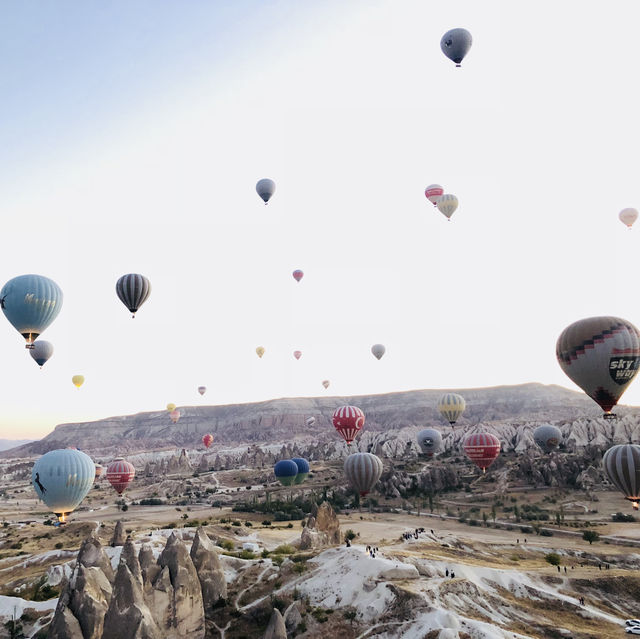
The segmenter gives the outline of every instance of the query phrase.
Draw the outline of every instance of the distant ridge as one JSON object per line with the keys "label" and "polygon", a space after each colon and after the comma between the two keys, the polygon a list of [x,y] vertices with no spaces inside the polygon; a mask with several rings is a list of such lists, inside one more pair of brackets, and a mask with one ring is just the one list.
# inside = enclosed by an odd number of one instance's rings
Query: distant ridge
{"label": "distant ridge", "polygon": [[[254,403],[213,406],[180,406],[181,419],[174,425],[165,410],[113,417],[89,422],[59,425],[45,438],[0,453],[2,457],[20,457],[41,454],[53,449],[71,446],[104,454],[117,450],[122,454],[140,451],[176,447],[197,447],[202,434],[212,432],[216,443],[226,446],[288,442],[297,439],[325,441],[335,437],[331,421],[333,411],[340,405],[352,403],[362,408],[366,416],[366,430],[371,432],[390,431],[409,426],[447,426],[436,411],[437,398],[445,391],[430,389],[345,397],[330,396],[299,398],[283,398]],[[593,418],[600,416],[601,412],[594,402],[581,393],[557,385],[527,384],[464,389],[445,389],[461,393],[466,398],[467,410],[458,423],[461,427],[504,422],[508,420],[513,423],[572,420],[584,417]],[[310,427],[305,424],[305,417],[316,416],[316,422]],[[632,408],[622,408],[627,412],[639,412]]]}

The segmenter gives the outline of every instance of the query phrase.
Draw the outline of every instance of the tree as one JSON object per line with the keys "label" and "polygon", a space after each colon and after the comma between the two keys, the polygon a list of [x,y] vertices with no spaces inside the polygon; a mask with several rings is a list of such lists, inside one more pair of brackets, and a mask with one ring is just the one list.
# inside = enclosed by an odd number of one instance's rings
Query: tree
{"label": "tree", "polygon": [[345,533],[345,538],[349,540],[351,540],[355,538],[356,536],[355,532],[351,529],[348,529]]}
{"label": "tree", "polygon": [[353,622],[357,615],[356,611],[352,611],[350,610],[345,612],[344,611],[343,615],[346,620],[350,621],[350,624],[353,625]]}
{"label": "tree", "polygon": [[518,521],[520,520],[519,510],[517,504],[513,507],[514,516],[517,522]]}
{"label": "tree", "polygon": [[561,559],[560,555],[557,554],[552,552],[545,555],[545,561],[554,566],[556,566],[560,565]]}
{"label": "tree", "polygon": [[588,541],[590,545],[595,541],[599,541],[600,537],[599,533],[595,531],[591,530],[585,530],[582,536],[583,540]]}

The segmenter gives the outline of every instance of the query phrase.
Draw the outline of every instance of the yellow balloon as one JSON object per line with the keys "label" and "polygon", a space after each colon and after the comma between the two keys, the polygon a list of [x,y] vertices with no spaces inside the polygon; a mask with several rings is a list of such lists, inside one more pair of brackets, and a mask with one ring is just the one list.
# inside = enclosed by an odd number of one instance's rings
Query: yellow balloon
{"label": "yellow balloon", "polygon": [[256,352],[259,358],[262,358],[265,352],[265,348],[261,346],[260,346],[256,348]]}
{"label": "yellow balloon", "polygon": [[173,403],[168,403],[166,407],[167,411],[171,412],[176,409],[176,405]]}
{"label": "yellow balloon", "polygon": [[83,375],[74,375],[72,378],[72,383],[79,389],[82,385],[84,383],[85,379]]}

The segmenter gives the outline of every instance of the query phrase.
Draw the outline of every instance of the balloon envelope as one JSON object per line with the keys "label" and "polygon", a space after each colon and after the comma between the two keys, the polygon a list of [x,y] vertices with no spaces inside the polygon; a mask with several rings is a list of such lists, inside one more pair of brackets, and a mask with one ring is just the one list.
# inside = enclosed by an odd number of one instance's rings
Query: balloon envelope
{"label": "balloon envelope", "polygon": [[365,496],[374,486],[378,481],[383,471],[383,465],[381,460],[375,455],[370,453],[360,452],[349,455],[345,461],[344,468],[345,474],[352,487],[358,491],[361,496]]}
{"label": "balloon envelope", "polygon": [[256,190],[258,194],[263,200],[267,204],[270,199],[273,195],[275,191],[275,183],[272,179],[264,178],[258,181],[256,185]]}
{"label": "balloon envelope", "polygon": [[438,199],[437,203],[437,207],[440,212],[444,214],[447,218],[451,218],[451,217],[456,210],[458,206],[458,200],[456,196],[452,194],[444,194]]}
{"label": "balloon envelope", "polygon": [[199,386],[198,388],[198,392],[200,395],[204,395],[206,391],[206,387],[204,386]]}
{"label": "balloon envelope", "polygon": [[640,363],[640,333],[636,327],[626,320],[617,317],[599,316],[577,321],[566,328],[559,337],[556,346],[556,356],[560,366],[567,376],[601,407],[607,417],[637,373]]}
{"label": "balloon envelope", "polygon": [[374,356],[379,360],[381,359],[384,354],[385,354],[386,350],[385,346],[381,344],[375,344],[371,347],[371,351]]}
{"label": "balloon envelope", "polygon": [[170,416],[172,423],[176,423],[179,421],[181,414],[179,410],[175,409],[174,410],[170,412]]}
{"label": "balloon envelope", "polygon": [[539,426],[534,430],[533,437],[535,442],[543,452],[550,453],[556,450],[562,440],[562,433],[558,427],[550,424],[546,424]]}
{"label": "balloon envelope", "polygon": [[133,465],[122,458],[116,458],[108,465],[107,469],[106,478],[120,496],[133,479],[135,475],[135,469]]}
{"label": "balloon envelope", "polygon": [[455,424],[457,420],[464,412],[466,408],[466,403],[464,399],[461,395],[454,393],[445,393],[438,400],[437,408],[439,412],[451,425]]}
{"label": "balloon envelope", "polygon": [[256,348],[256,352],[259,358],[262,358],[265,352],[265,348],[261,346],[260,346]]}
{"label": "balloon envelope", "polygon": [[439,431],[429,428],[420,431],[417,436],[418,443],[423,453],[430,458],[442,448],[442,437]]}
{"label": "balloon envelope", "polygon": [[294,484],[299,484],[303,482],[308,476],[310,471],[310,467],[309,463],[306,459],[302,458],[292,458],[291,462],[292,461],[297,465],[298,471],[296,477],[295,475]]}
{"label": "balloon envelope", "polygon": [[76,375],[72,376],[72,383],[79,389],[83,384],[85,380],[84,376],[82,375]]}
{"label": "balloon envelope", "polygon": [[442,37],[440,45],[443,52],[448,58],[455,62],[457,67],[460,67],[462,61],[469,51],[472,44],[472,37],[469,31],[463,28],[456,28],[446,32]]}
{"label": "balloon envelope", "polygon": [[95,478],[96,480],[100,478],[104,472],[104,468],[103,466],[99,464],[95,464]]}
{"label": "balloon envelope", "polygon": [[7,319],[25,339],[29,348],[36,339],[55,319],[61,310],[63,299],[63,294],[59,286],[52,280],[43,276],[31,274],[16,277],[10,280],[5,284],[0,292],[0,305]]}
{"label": "balloon envelope", "polygon": [[442,186],[438,184],[430,184],[425,190],[425,195],[430,202],[435,206],[436,206],[439,198],[444,194],[444,190]]}
{"label": "balloon envelope", "polygon": [[144,275],[131,273],[121,276],[116,283],[116,291],[119,298],[134,316],[138,309],[149,297],[151,290],[151,285],[148,279]]}
{"label": "balloon envelope", "polygon": [[466,437],[463,444],[463,449],[467,457],[484,472],[495,460],[498,456],[501,448],[499,439],[495,435],[488,433],[476,433]]}
{"label": "balloon envelope", "polygon": [[276,477],[282,485],[289,486],[294,483],[298,470],[297,464],[291,460],[281,460],[276,463],[274,467],[274,473]]}
{"label": "balloon envelope", "polygon": [[92,459],[84,453],[75,449],[62,449],[48,452],[37,460],[32,469],[32,483],[38,496],[58,517],[59,521],[64,522],[66,515],[77,508],[92,487],[96,474],[96,467]]}
{"label": "balloon envelope", "polygon": [[175,410],[176,409],[176,405],[173,403],[168,403],[166,406],[167,411],[171,412]]}
{"label": "balloon envelope", "polygon": [[627,500],[632,501],[634,509],[638,509],[638,502],[640,499],[640,446],[633,444],[625,444],[611,447],[605,453],[602,461],[605,472],[610,480],[625,496]]}
{"label": "balloon envelope", "polygon": [[299,360],[302,355],[302,352],[298,350],[295,350],[293,354],[297,361],[298,360]]}
{"label": "balloon envelope", "polygon": [[322,381],[322,385],[326,390],[329,387],[330,383],[330,381],[328,380],[324,380]]}
{"label": "balloon envelope", "polygon": [[311,417],[306,418],[305,422],[307,426],[312,426],[315,424],[316,420],[314,416],[309,416]]}
{"label": "balloon envelope", "polygon": [[41,368],[50,358],[53,354],[54,350],[53,344],[44,340],[36,340],[33,344],[33,348],[29,350],[31,356]]}
{"label": "balloon envelope", "polygon": [[208,433],[209,434],[205,434],[202,438],[202,442],[206,448],[210,447],[214,440],[214,439],[213,435]]}
{"label": "balloon envelope", "polygon": [[293,277],[297,282],[301,282],[300,281],[304,275],[303,271],[298,269],[293,271]]}
{"label": "balloon envelope", "polygon": [[638,211],[633,208],[626,208],[619,212],[619,218],[626,226],[630,228],[638,218]]}
{"label": "balloon envelope", "polygon": [[365,421],[365,416],[363,412],[360,408],[353,406],[347,405],[338,408],[334,411],[332,421],[335,428],[345,440],[347,444],[351,444],[359,431],[363,428]]}

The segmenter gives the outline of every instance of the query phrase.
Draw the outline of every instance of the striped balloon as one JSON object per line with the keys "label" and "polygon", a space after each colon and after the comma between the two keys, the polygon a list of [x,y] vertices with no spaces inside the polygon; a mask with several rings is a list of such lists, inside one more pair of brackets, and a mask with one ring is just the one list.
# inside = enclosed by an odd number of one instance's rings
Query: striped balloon
{"label": "striped balloon", "polygon": [[151,290],[151,285],[148,279],[144,275],[131,273],[124,275],[117,280],[116,287],[116,291],[119,298],[132,314],[133,318],[139,308],[149,297]]}
{"label": "striped balloon", "polygon": [[463,444],[463,449],[468,458],[484,472],[495,460],[499,455],[501,446],[499,440],[495,435],[488,433],[476,433],[466,437]]}
{"label": "striped balloon", "polygon": [[5,284],[0,292],[0,306],[8,320],[13,326],[25,339],[27,348],[31,348],[34,341],[57,317],[62,307],[63,299],[63,293],[59,286],[52,280],[43,276],[32,274],[18,276],[10,280]]}
{"label": "striped balloon", "polygon": [[601,407],[607,417],[611,417],[611,411],[636,375],[640,364],[640,331],[628,321],[617,317],[601,316],[587,318],[573,323],[562,332],[556,344],[556,356],[560,366],[568,377]]}
{"label": "striped balloon", "polygon": [[302,355],[302,352],[299,350],[297,350],[293,352],[293,354],[296,360],[299,360]]}
{"label": "striped balloon", "polygon": [[351,444],[358,433],[363,427],[365,422],[365,416],[362,410],[357,407],[348,405],[337,408],[334,413],[332,420],[335,428],[345,440],[347,444]]}
{"label": "striped balloon", "polygon": [[373,487],[378,481],[383,471],[383,462],[375,455],[370,453],[360,452],[349,455],[345,461],[344,468],[345,474],[352,487],[358,491],[361,496],[365,496]]}
{"label": "striped balloon", "polygon": [[461,395],[454,393],[446,393],[438,399],[437,408],[441,415],[453,426],[465,410],[466,406],[465,400]]}
{"label": "striped balloon", "polygon": [[615,445],[606,451],[603,457],[603,466],[606,473],[611,482],[624,494],[626,499],[632,502],[633,508],[637,510],[640,499],[640,446],[633,444]]}
{"label": "striped balloon", "polygon": [[458,206],[458,200],[456,196],[452,194],[443,194],[437,201],[437,206],[438,210],[443,213],[449,220],[453,214],[456,210]]}
{"label": "striped balloon", "polygon": [[122,458],[116,458],[108,465],[107,469],[106,478],[120,496],[133,479],[135,475],[135,469],[133,465]]}
{"label": "striped balloon", "polygon": [[432,184],[427,186],[425,190],[425,195],[430,202],[435,206],[436,206],[439,198],[444,194],[444,190],[442,186],[438,184]]}
{"label": "striped balloon", "polygon": [[300,282],[300,281],[304,275],[303,271],[299,269],[295,269],[292,274],[294,279],[298,282]]}
{"label": "striped balloon", "polygon": [[86,454],[76,449],[61,449],[51,451],[39,458],[35,463],[32,470],[32,483],[39,498],[57,515],[60,522],[64,522],[67,515],[78,507],[92,486],[96,475],[96,467],[92,459]]}

